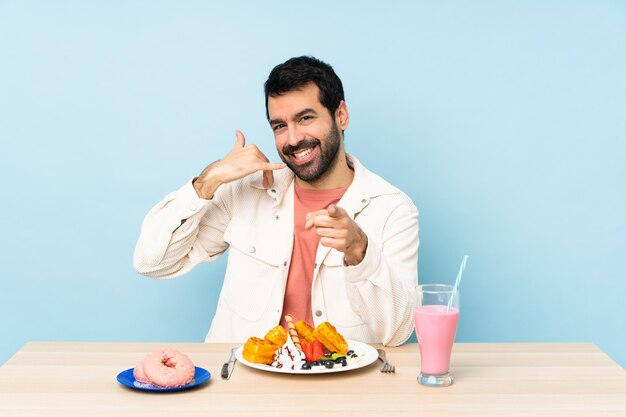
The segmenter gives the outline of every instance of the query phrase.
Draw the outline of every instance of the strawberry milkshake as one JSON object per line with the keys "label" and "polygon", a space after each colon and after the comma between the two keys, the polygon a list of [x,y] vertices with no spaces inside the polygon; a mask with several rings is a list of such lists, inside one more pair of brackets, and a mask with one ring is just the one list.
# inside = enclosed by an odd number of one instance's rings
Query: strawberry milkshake
{"label": "strawberry milkshake", "polygon": [[448,305],[452,294],[452,286],[442,285],[420,285],[417,290],[416,302],[414,310],[414,317],[416,334],[420,349],[421,367],[421,372],[418,380],[421,384],[429,386],[448,386],[454,381],[449,373],[450,358],[459,318],[459,298],[458,293],[454,296],[450,305]]}

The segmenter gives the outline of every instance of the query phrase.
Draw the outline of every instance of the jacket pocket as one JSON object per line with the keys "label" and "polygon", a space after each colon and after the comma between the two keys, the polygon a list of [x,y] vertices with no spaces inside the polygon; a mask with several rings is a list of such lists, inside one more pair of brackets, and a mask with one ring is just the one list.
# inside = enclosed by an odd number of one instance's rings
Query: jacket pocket
{"label": "jacket pocket", "polygon": [[363,325],[364,323],[351,307],[348,292],[349,289],[346,282],[344,272],[344,256],[342,252],[332,249],[323,260],[322,267],[319,272],[319,278],[323,287],[325,306],[327,313],[327,318],[329,322],[339,328],[349,328]]}
{"label": "jacket pocket", "polygon": [[324,266],[333,268],[336,267],[343,267],[344,254],[336,249],[331,249],[328,253],[324,258],[322,263]]}
{"label": "jacket pocket", "polygon": [[277,297],[276,291],[280,291],[281,276],[276,249],[271,247],[267,242],[261,242],[255,239],[247,230],[252,228],[237,222],[231,222],[227,228],[224,235],[225,241],[230,245],[225,278],[223,288],[224,299],[233,312],[248,321],[257,321],[261,319],[272,299]]}

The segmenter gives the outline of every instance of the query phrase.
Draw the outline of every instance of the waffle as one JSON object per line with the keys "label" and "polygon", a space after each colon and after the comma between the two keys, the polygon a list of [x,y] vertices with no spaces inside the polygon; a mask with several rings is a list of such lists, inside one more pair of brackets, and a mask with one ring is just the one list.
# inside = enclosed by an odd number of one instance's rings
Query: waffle
{"label": "waffle", "polygon": [[251,337],[244,345],[242,352],[243,357],[250,362],[266,364],[271,365],[274,359],[274,353],[282,345],[277,345],[268,340],[255,337]]}
{"label": "waffle", "polygon": [[313,334],[314,329],[310,325],[304,321],[300,320],[295,325],[296,330],[301,341],[308,344],[314,342],[315,338]]}
{"label": "waffle", "polygon": [[276,345],[281,346],[285,344],[288,338],[287,331],[281,325],[277,325],[268,332],[265,336],[265,340],[269,341]]}
{"label": "waffle", "polygon": [[328,322],[322,322],[313,332],[313,336],[321,342],[328,351],[346,355],[348,349],[348,345],[343,336],[339,334],[334,326]]}

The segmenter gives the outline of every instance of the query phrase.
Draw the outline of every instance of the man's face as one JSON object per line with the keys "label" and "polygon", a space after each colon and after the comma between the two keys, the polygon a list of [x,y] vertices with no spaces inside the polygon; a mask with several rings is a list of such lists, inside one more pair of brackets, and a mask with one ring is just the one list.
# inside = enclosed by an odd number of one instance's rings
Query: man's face
{"label": "man's face", "polygon": [[335,164],[341,143],[341,134],[334,117],[331,116],[327,108],[322,105],[319,100],[319,88],[311,82],[299,90],[291,91],[279,96],[268,98],[268,110],[270,118],[270,125],[274,131],[276,147],[281,159],[294,173],[300,179],[307,182],[314,182],[324,177]]}

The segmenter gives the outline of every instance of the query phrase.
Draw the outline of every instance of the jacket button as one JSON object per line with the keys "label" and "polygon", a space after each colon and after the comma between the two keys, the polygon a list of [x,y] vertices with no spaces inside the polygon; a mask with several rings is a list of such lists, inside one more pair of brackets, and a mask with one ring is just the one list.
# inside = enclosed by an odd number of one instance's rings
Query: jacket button
{"label": "jacket button", "polygon": [[197,207],[195,204],[191,204],[189,207],[190,210],[192,211],[196,211]]}
{"label": "jacket button", "polygon": [[277,220],[279,220],[279,215],[276,215],[275,218]]}
{"label": "jacket button", "polygon": [[287,267],[285,266],[287,266],[287,261],[284,261],[283,266]]}
{"label": "jacket button", "polygon": [[254,246],[250,246],[248,250],[250,254],[251,253],[255,253],[256,249]]}
{"label": "jacket button", "polygon": [[317,269],[317,263],[314,264],[314,269]]}
{"label": "jacket button", "polygon": [[322,312],[321,310],[317,310],[316,312],[315,310],[315,315],[318,317],[322,316]]}
{"label": "jacket button", "polygon": [[270,188],[270,192],[272,193],[276,193],[276,190],[272,188],[271,190]]}
{"label": "jacket button", "polygon": [[362,199],[361,202],[362,203],[364,204],[368,201],[366,199]]}

